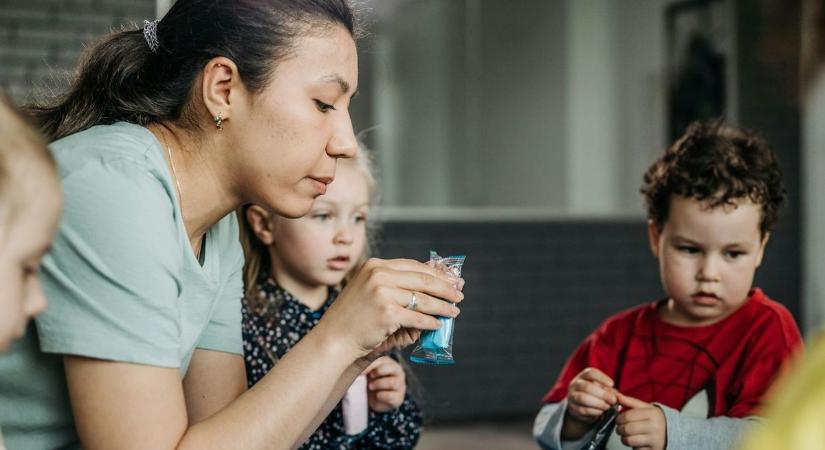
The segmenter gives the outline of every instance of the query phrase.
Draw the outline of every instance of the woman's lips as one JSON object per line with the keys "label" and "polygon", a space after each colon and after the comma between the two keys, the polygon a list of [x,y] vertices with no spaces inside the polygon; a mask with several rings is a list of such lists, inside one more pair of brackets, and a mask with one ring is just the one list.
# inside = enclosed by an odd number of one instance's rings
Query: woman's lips
{"label": "woman's lips", "polygon": [[310,178],[310,179],[319,195],[324,195],[327,189],[327,183],[325,183],[314,178]]}

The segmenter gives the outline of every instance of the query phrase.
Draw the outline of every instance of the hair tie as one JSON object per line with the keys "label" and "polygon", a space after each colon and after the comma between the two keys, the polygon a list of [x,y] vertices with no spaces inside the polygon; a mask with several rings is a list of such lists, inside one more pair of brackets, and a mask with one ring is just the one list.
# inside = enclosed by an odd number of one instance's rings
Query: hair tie
{"label": "hair tie", "polygon": [[157,30],[158,20],[149,21],[144,19],[144,23],[143,34],[145,39],[152,53],[156,53],[159,47],[159,41],[157,35]]}

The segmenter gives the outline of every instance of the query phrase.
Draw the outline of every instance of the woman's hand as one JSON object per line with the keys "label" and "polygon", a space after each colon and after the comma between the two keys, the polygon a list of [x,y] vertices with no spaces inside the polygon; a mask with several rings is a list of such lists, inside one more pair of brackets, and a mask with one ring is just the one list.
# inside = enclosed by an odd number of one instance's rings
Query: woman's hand
{"label": "woman's hand", "polygon": [[369,406],[373,411],[381,413],[391,411],[400,407],[404,400],[406,391],[406,380],[403,368],[399,363],[390,357],[386,356],[382,356],[372,363],[367,370],[368,392],[368,402]]}
{"label": "woman's hand", "polygon": [[[324,316],[316,328],[320,332],[326,333],[331,340],[341,343],[357,357],[369,356],[373,359],[388,351],[408,346],[418,338],[420,331],[436,329],[440,326],[437,316],[456,317],[460,310],[454,305],[464,298],[459,289],[463,287],[463,280],[420,262],[405,259],[385,260],[373,258],[366,262],[354,279],[349,283]],[[410,303],[414,292],[416,296],[416,310],[406,308]]]}

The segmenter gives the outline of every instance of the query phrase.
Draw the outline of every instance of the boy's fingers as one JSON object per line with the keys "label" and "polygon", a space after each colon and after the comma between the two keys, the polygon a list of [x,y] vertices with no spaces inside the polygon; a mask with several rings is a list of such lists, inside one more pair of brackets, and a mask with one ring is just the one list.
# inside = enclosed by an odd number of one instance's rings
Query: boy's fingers
{"label": "boy's fingers", "polygon": [[595,368],[590,367],[581,372],[580,377],[589,381],[597,382],[607,387],[614,387],[614,381],[607,375],[601,371]]}
{"label": "boy's fingers", "polygon": [[598,410],[598,415],[601,415],[605,411],[610,408],[610,405],[602,399],[583,392],[573,392],[567,397],[577,406],[583,408],[594,408]]}
{"label": "boy's fingers", "polygon": [[648,403],[638,399],[617,392],[617,399],[620,405],[623,407],[631,409],[638,408],[645,408],[653,406]]}
{"label": "boy's fingers", "polygon": [[599,420],[602,414],[602,412],[596,409],[590,408],[580,408],[568,407],[566,414],[570,419],[586,424],[592,424]]}
{"label": "boy's fingers", "polygon": [[596,382],[589,382],[582,379],[574,381],[574,390],[587,393],[602,400],[608,404],[615,404],[617,400],[614,392],[610,389],[606,389],[600,384]]}

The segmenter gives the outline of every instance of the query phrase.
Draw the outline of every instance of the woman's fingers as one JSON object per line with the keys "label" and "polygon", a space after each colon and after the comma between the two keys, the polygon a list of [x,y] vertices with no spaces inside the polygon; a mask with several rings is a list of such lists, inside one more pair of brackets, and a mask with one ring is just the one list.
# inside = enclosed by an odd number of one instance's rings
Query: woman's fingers
{"label": "woman's fingers", "polygon": [[[392,296],[396,304],[411,311],[415,311],[433,316],[454,317],[458,316],[459,310],[456,306],[450,303],[420,292],[410,291],[403,289],[396,289]],[[412,301],[413,293],[415,294],[415,308],[408,308]]]}
{"label": "woman's fingers", "polygon": [[372,281],[378,285],[385,286],[393,286],[410,292],[401,302],[403,306],[407,305],[411,298],[411,292],[426,294],[432,297],[436,297],[442,299],[455,303],[460,302],[465,296],[456,288],[452,282],[433,274],[415,270],[399,270],[389,267],[381,267],[373,270],[371,274]]}
{"label": "woman's fingers", "polygon": [[449,282],[460,290],[463,289],[464,283],[463,279],[439,268],[431,266],[421,262],[409,259],[393,259],[391,260],[382,260],[385,266],[400,271],[413,271],[425,273]]}

